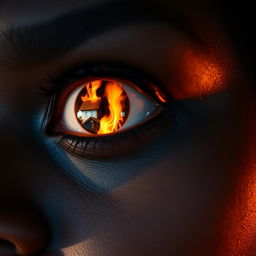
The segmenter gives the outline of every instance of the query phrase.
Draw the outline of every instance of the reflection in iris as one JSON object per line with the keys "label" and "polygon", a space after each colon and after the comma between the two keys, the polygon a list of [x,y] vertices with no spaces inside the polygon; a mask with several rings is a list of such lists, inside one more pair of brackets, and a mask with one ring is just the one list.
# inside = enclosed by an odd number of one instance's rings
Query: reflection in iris
{"label": "reflection in iris", "polygon": [[84,87],[79,94],[76,100],[75,106],[75,110],[77,118],[80,124],[84,129],[90,133],[95,134],[108,134],[113,133],[119,130],[123,125],[127,119],[129,112],[129,102],[127,94],[120,84],[117,82],[105,80],[94,80],[96,81],[87,82]]}

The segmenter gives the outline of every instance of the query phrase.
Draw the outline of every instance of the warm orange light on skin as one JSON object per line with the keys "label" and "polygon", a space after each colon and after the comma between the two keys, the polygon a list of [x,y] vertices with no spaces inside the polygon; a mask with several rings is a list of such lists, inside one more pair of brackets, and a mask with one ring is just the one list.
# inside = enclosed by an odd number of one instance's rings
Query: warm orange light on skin
{"label": "warm orange light on skin", "polygon": [[213,54],[206,53],[198,50],[191,49],[184,51],[179,72],[178,77],[179,84],[177,88],[174,93],[175,98],[179,99],[196,98],[205,96],[210,95],[223,89],[227,81],[226,71],[227,67],[224,60],[223,56],[218,57]]}
{"label": "warm orange light on skin", "polygon": [[157,90],[155,90],[155,93],[158,98],[161,102],[166,103],[167,101],[161,93]]}
{"label": "warm orange light on skin", "polygon": [[110,114],[105,116],[101,118],[100,123],[100,129],[97,134],[105,134],[112,133],[116,131],[120,128],[122,123],[124,119],[121,114],[123,108],[122,106],[125,99],[125,96],[122,95],[123,91],[123,90],[119,84],[113,82],[109,82],[106,86],[105,91],[105,95],[108,101]]}
{"label": "warm orange light on skin", "polygon": [[252,256],[256,255],[256,136],[255,132],[256,128],[256,119],[251,121],[252,125],[249,131],[250,142],[248,151],[248,155],[243,165],[244,165],[243,171],[244,173],[243,178],[239,186],[239,190],[233,205],[229,212],[224,224],[224,244],[220,246],[220,251],[218,255],[223,256]]}

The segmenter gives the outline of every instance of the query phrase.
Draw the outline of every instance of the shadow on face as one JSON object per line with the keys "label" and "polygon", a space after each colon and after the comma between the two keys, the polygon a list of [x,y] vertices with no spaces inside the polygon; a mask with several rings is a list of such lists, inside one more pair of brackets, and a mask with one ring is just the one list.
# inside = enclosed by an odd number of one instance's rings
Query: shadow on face
{"label": "shadow on face", "polygon": [[[0,3],[0,105],[1,166],[0,191],[0,255],[92,255],[96,256],[119,255],[210,255],[218,256],[237,255],[252,256],[255,250],[254,239],[255,216],[253,171],[255,136],[253,127],[255,123],[254,97],[249,79],[244,73],[237,58],[239,52],[235,52],[215,7],[209,2],[186,3],[182,1],[90,1],[21,1],[10,0]],[[61,117],[67,97],[62,97],[75,84],[82,85],[81,80],[95,77],[121,79],[134,83],[138,93],[143,95],[159,108],[153,119],[147,118],[119,135],[107,134],[104,139],[77,136],[65,126],[61,118],[51,121],[63,132],[56,136],[46,132],[46,125],[53,116]],[[96,157],[96,152],[107,152],[108,158]],[[85,148],[78,155],[76,145],[81,145]],[[130,100],[130,105],[139,106]]]}

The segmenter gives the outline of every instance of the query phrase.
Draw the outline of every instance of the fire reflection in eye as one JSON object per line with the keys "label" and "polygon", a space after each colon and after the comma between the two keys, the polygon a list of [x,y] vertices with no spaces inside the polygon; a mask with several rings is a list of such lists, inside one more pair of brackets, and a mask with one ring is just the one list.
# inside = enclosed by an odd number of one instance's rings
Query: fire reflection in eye
{"label": "fire reflection in eye", "polygon": [[92,134],[108,134],[113,133],[119,130],[124,124],[128,117],[129,113],[130,106],[129,101],[127,94],[120,84],[116,81],[100,80],[94,80],[96,81],[87,82],[84,87],[79,94],[76,100],[75,107],[76,116],[81,126],[88,132]]}

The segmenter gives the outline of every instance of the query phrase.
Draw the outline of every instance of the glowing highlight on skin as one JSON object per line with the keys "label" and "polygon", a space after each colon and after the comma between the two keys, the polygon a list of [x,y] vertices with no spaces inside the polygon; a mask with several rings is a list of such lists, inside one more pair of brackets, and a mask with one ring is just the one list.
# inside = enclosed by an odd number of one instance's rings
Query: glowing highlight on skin
{"label": "glowing highlight on skin", "polygon": [[[255,255],[256,247],[256,157],[256,139],[255,135],[252,135],[252,141],[250,141],[250,152],[247,161],[245,164],[244,172],[246,173],[241,183],[239,193],[237,197],[224,225],[226,229],[226,233],[224,234],[225,242],[220,249],[220,256],[250,256]],[[252,133],[255,133],[256,124],[256,120],[254,120],[253,129]]]}
{"label": "glowing highlight on skin", "polygon": [[222,57],[219,58],[213,54],[205,53],[200,51],[190,50],[186,50],[182,58],[181,69],[179,72],[183,75],[179,78],[179,88],[176,89],[174,97],[180,99],[192,98],[196,98],[205,96],[210,95],[223,89],[227,81],[226,63],[224,66],[225,62]]}

